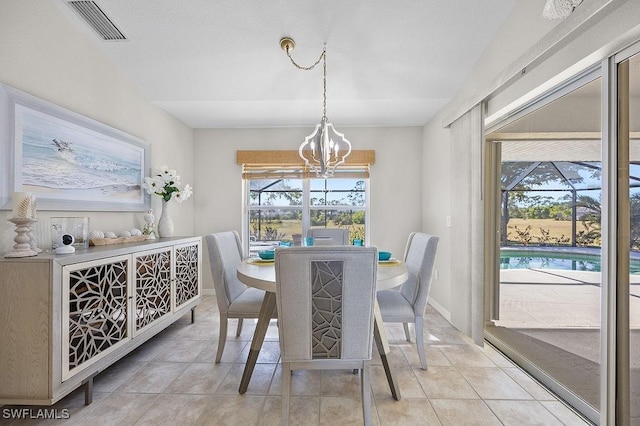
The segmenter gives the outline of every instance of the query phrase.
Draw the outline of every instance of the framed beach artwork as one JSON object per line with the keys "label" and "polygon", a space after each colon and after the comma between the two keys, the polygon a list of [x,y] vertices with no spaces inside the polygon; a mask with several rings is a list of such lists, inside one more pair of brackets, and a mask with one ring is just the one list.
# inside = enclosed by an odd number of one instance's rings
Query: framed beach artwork
{"label": "framed beach artwork", "polygon": [[141,188],[150,159],[150,147],[145,141],[82,115],[43,100],[6,85],[0,84],[0,162],[2,169],[0,173],[0,209],[12,209],[12,192],[29,192],[36,196],[38,210],[111,211],[147,211],[150,204],[150,196]]}

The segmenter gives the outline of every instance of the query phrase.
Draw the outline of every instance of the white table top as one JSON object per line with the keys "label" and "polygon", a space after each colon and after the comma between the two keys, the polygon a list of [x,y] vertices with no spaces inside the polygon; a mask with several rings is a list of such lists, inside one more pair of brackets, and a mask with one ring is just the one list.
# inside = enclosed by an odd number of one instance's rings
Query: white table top
{"label": "white table top", "polygon": [[[244,261],[238,265],[237,270],[238,279],[247,285],[270,292],[275,292],[276,290],[274,262],[265,262],[252,258]],[[406,264],[400,261],[385,263],[379,263],[377,271],[377,281],[376,290],[382,290],[392,288],[402,284],[408,277],[408,270]]]}

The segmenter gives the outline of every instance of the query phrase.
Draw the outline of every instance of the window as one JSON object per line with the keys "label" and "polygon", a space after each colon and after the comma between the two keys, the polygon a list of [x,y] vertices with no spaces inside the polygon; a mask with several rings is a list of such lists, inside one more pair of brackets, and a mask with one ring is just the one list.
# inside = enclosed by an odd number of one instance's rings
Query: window
{"label": "window", "polygon": [[247,187],[247,226],[246,233],[249,237],[250,245],[257,251],[260,246],[282,241],[293,242],[295,234],[305,235],[308,228],[346,228],[350,230],[350,240],[357,238],[366,240],[366,220],[368,207],[367,196],[368,179],[358,178],[344,178],[322,179],[309,178],[303,179],[247,179],[245,183]]}
{"label": "window", "polygon": [[[346,164],[332,179],[317,178],[305,168],[295,151],[238,151],[238,163],[243,164],[243,177],[245,192],[243,228],[243,240],[250,253],[282,241],[294,243],[294,235],[305,235],[309,228],[345,228],[350,230],[350,240],[357,239],[367,240],[368,230],[367,218],[368,208],[369,164],[373,163],[373,154],[368,155],[366,164],[356,163]],[[273,164],[267,160],[271,157],[278,158]],[[282,159],[287,153],[291,153],[287,161]],[[368,154],[374,151],[363,151]]]}

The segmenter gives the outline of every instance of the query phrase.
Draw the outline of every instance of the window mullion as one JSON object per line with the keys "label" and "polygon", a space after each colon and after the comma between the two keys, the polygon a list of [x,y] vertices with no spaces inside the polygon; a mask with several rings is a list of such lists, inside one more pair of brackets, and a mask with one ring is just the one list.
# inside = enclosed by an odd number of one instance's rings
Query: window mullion
{"label": "window mullion", "polygon": [[311,187],[309,179],[303,179],[302,185],[303,191],[302,216],[302,232],[303,236],[306,235],[307,231],[310,227],[310,210],[310,200],[311,194],[310,187]]}

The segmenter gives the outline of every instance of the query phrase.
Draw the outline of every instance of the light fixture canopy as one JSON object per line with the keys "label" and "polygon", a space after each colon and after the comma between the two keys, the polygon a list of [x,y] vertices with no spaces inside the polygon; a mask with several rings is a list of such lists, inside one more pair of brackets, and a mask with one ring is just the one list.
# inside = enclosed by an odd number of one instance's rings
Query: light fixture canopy
{"label": "light fixture canopy", "polygon": [[326,87],[327,76],[326,55],[326,44],[319,58],[313,65],[306,67],[302,67],[295,62],[290,53],[295,47],[295,42],[290,37],[285,37],[280,40],[280,45],[296,68],[307,71],[312,69],[322,61],[323,63],[323,115],[320,122],[309,136],[305,137],[305,141],[299,146],[299,155],[304,161],[306,166],[316,173],[316,176],[325,178],[332,177],[337,167],[345,162],[345,160],[351,152],[351,143],[345,138],[343,134],[335,130],[332,123],[328,121],[326,113],[326,97],[327,92]]}

